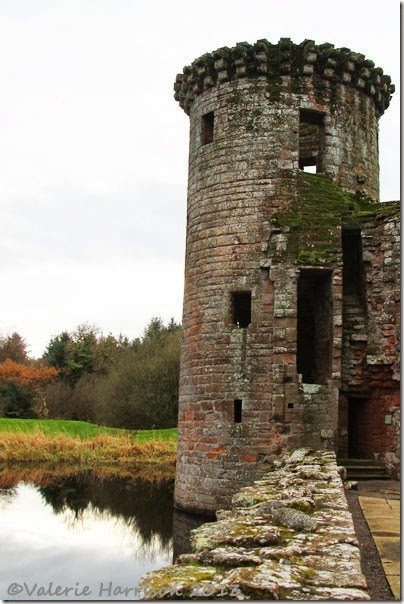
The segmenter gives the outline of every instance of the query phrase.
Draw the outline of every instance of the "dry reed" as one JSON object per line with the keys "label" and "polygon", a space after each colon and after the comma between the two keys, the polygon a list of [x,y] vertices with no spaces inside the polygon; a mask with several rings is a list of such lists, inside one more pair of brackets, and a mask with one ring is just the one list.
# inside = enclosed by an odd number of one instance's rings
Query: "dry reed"
{"label": "dry reed", "polygon": [[87,439],[82,439],[61,435],[49,437],[38,431],[33,433],[12,433],[6,432],[0,433],[0,463],[13,463],[17,462],[34,463],[64,463],[85,465],[112,464],[124,465],[129,464],[175,464],[176,444],[173,440],[160,440],[137,443],[127,436],[115,436],[103,435]]}

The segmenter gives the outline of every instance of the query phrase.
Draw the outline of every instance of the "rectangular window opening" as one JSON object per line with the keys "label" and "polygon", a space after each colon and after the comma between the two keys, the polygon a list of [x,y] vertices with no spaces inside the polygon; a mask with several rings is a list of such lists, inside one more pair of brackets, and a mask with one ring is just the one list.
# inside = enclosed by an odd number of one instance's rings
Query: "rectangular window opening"
{"label": "rectangular window opening", "polygon": [[300,109],[299,138],[299,169],[307,172],[316,173],[323,171],[324,137],[324,113],[314,110],[304,109]]}
{"label": "rectangular window opening", "polygon": [[240,399],[235,399],[234,402],[234,423],[241,423],[242,421],[242,400]]}
{"label": "rectangular window opening", "polygon": [[240,328],[246,328],[251,322],[251,291],[240,291],[236,292],[232,292],[232,324]]}
{"label": "rectangular window opening", "polygon": [[326,384],[331,375],[332,361],[333,321],[333,313],[331,279],[331,271],[325,271],[313,269],[303,269],[299,276],[297,296],[297,370],[302,376],[303,383]]}
{"label": "rectangular window opening", "polygon": [[214,128],[214,112],[212,111],[202,116],[201,121],[201,145],[205,145],[213,142]]}

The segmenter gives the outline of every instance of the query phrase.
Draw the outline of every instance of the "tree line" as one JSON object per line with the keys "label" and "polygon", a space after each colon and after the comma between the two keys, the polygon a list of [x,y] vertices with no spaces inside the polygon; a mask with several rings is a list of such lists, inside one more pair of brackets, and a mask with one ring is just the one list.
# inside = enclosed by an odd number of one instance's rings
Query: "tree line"
{"label": "tree line", "polygon": [[64,331],[51,338],[41,359],[29,360],[25,340],[17,333],[4,337],[0,336],[0,415],[10,417],[66,419],[84,420],[107,426],[135,429],[174,427],[177,422],[181,327],[172,319],[166,326],[160,318],[153,318],[146,327],[141,337],[130,341],[124,336],[103,335],[97,327],[87,324],[79,325],[73,332]]}

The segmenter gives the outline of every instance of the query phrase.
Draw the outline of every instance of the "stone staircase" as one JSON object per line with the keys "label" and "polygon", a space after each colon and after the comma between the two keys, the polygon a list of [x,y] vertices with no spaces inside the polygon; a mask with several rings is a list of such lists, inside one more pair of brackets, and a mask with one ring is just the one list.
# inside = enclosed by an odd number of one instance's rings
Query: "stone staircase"
{"label": "stone staircase", "polygon": [[356,296],[348,295],[344,295],[343,300],[343,307],[344,323],[349,327],[351,334],[351,340],[358,341],[358,339],[354,336],[365,336],[367,332],[367,321],[366,312]]}
{"label": "stone staircase", "polygon": [[361,388],[363,383],[363,373],[367,342],[368,341],[366,312],[356,296],[348,295],[344,295],[343,302],[343,322],[344,326],[343,345],[342,374],[342,381],[351,388]]}
{"label": "stone staircase", "polygon": [[377,460],[369,459],[339,459],[338,464],[346,469],[347,473],[347,480],[387,480],[391,478],[386,472],[385,468]]}

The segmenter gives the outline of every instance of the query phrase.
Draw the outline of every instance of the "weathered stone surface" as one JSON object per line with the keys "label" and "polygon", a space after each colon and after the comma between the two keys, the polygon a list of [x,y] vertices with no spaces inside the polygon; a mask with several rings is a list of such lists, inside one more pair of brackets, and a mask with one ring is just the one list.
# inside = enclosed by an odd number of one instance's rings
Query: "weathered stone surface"
{"label": "weathered stone surface", "polygon": [[287,507],[281,504],[272,508],[272,517],[275,523],[291,528],[298,531],[314,531],[318,524],[307,514]]}
{"label": "weathered stone surface", "polygon": [[[390,78],[359,54],[306,40],[298,45],[284,38],[274,45],[263,39],[252,45],[245,43],[206,54],[184,69],[175,83],[175,96],[190,118],[186,260],[179,407],[179,436],[175,501],[178,509],[209,515],[230,504],[233,494],[267,473],[279,454],[305,446],[354,455],[373,458],[376,453],[390,472],[397,474],[399,463],[399,386],[400,208],[397,202],[379,204],[378,119],[387,107],[392,93]],[[307,452],[303,451],[289,462],[298,468]],[[260,502],[260,492],[254,502],[248,494],[242,495],[247,506]],[[296,489],[304,479],[296,468]],[[315,467],[305,470],[323,480]],[[304,171],[309,165],[317,170],[314,175]]]}
{"label": "weathered stone surface", "polygon": [[227,544],[245,547],[255,547],[278,543],[280,536],[279,529],[275,526],[265,524],[264,519],[252,517],[250,516],[244,520],[240,520],[239,518],[227,520],[220,520],[215,523],[204,525],[196,531],[191,539],[191,544],[196,552]]}
{"label": "weathered stone surface", "polygon": [[[366,582],[361,572],[359,548],[334,455],[330,453],[298,450],[277,460],[276,469],[252,486],[245,488],[233,497],[234,507],[230,510],[222,510],[217,513],[218,521],[205,524],[194,530],[191,542],[194,553],[180,556],[174,566],[149,573],[140,580],[140,587],[145,590],[145,599],[242,599],[319,600],[324,599],[347,600],[367,600]],[[302,512],[291,507],[293,492],[301,499],[310,500],[310,512]],[[297,468],[299,475],[299,488],[295,486]],[[334,501],[334,509],[328,504]]]}
{"label": "weathered stone surface", "polygon": [[223,547],[210,550],[204,550],[197,554],[185,554],[179,557],[176,561],[176,563],[186,564],[191,562],[196,563],[196,562],[213,566],[227,567],[252,566],[262,564],[262,558],[243,547]]}
{"label": "weathered stone surface", "polygon": [[[252,45],[245,42],[239,43],[233,48],[225,47],[199,57],[191,65],[184,68],[183,73],[178,75],[174,87],[176,99],[188,114],[196,97],[216,84],[246,77],[253,79],[266,77],[270,80],[275,79],[277,84],[271,91],[275,98],[279,92],[280,76],[290,75],[292,69],[297,74],[301,73],[306,80],[316,74],[316,81],[319,89],[318,96],[323,95],[329,80],[357,88],[372,96],[380,114],[388,107],[394,88],[389,77],[383,74],[382,70],[375,67],[373,62],[366,60],[364,56],[345,48],[337,49],[331,44],[316,45],[313,41],[306,40],[299,45],[293,44],[289,39],[283,38],[276,44],[272,44],[266,40],[260,40]],[[371,80],[370,84],[365,87],[365,82]],[[299,86],[305,85],[303,80]]]}

